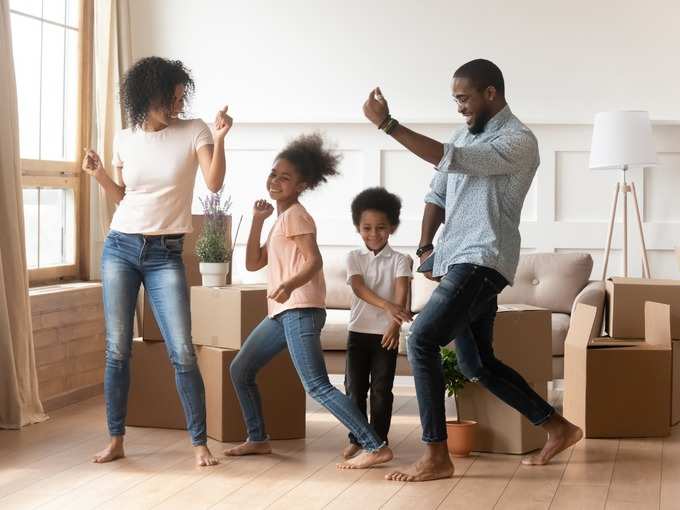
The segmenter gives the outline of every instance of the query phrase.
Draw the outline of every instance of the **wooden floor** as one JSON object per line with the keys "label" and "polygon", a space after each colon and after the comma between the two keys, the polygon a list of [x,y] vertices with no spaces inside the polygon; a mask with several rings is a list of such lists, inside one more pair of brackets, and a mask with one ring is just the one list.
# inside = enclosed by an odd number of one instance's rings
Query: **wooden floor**
{"label": "wooden floor", "polygon": [[[519,456],[480,455],[456,462],[455,478],[419,484],[407,484],[383,481],[383,476],[391,467],[414,461],[422,449],[415,397],[410,387],[397,390],[391,440],[397,459],[381,469],[337,472],[335,465],[347,434],[335,419],[313,402],[308,402],[307,439],[275,442],[275,455],[223,460],[217,468],[195,468],[185,431],[128,428],[126,460],[103,465],[90,464],[89,457],[106,442],[103,399],[98,398],[52,413],[51,421],[16,431],[0,431],[0,509],[132,509],[136,508],[191,509],[207,508],[248,510],[257,508],[408,509],[601,509],[680,509],[680,427],[675,427],[670,438],[635,440],[587,440],[561,455],[554,464],[542,468],[521,466]],[[210,440],[212,452],[221,453],[225,445]]]}

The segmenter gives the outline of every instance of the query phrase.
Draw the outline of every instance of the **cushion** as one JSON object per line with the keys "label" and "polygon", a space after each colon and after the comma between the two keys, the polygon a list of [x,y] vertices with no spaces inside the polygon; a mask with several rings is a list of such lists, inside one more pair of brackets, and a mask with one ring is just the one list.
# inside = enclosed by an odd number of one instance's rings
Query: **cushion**
{"label": "cushion", "polygon": [[564,344],[570,324],[570,316],[562,313],[552,313],[552,356],[564,356]]}
{"label": "cushion", "polygon": [[520,303],[545,308],[553,312],[569,314],[576,297],[587,284],[589,280],[593,264],[592,257],[586,253],[539,253],[521,255],[513,286],[505,289],[499,295],[499,304]]}
{"label": "cushion", "polygon": [[349,310],[337,309],[326,309],[327,316],[325,325],[321,333],[321,344],[323,350],[346,350],[347,346],[348,326],[350,314]]}
{"label": "cushion", "polygon": [[326,286],[326,307],[333,309],[341,309],[348,310],[351,306],[351,300],[352,292],[351,288],[346,282],[346,258],[349,250],[327,249],[322,249],[323,265],[323,269]]}

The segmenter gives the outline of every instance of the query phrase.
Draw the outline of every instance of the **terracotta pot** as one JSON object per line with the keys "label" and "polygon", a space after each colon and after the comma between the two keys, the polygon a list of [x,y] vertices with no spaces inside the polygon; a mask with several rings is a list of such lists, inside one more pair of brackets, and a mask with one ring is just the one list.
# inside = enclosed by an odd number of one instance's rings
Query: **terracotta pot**
{"label": "terracotta pot", "polygon": [[478,422],[470,420],[462,420],[461,422],[451,421],[446,421],[448,439],[447,444],[449,452],[455,457],[467,457],[473,449],[475,444],[475,434]]}

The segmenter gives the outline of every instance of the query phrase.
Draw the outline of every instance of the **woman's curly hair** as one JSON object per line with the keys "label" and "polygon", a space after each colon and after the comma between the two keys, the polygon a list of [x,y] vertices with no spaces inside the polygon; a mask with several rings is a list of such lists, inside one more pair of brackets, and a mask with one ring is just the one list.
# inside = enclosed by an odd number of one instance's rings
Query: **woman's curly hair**
{"label": "woman's curly hair", "polygon": [[121,104],[127,115],[133,129],[141,127],[147,118],[151,106],[163,108],[170,111],[174,102],[176,85],[185,85],[185,98],[189,98],[196,88],[189,71],[180,60],[169,60],[154,56],[140,59],[130,67],[123,77],[120,87]]}
{"label": "woman's curly hair", "polygon": [[320,134],[314,133],[315,134],[302,135],[291,142],[277,155],[276,160],[284,159],[294,165],[309,189],[313,189],[322,183],[327,182],[327,178],[339,174],[337,168],[342,157],[341,155],[334,152],[324,146],[324,140]]}

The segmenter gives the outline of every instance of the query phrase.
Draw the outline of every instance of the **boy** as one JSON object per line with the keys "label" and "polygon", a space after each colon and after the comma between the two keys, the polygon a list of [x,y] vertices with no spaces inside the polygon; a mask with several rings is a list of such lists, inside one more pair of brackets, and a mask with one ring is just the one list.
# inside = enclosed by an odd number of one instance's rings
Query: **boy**
{"label": "boy", "polygon": [[[345,383],[346,393],[365,415],[367,396],[370,387],[370,422],[381,439],[387,444],[392,411],[393,397],[392,390],[396,367],[401,324],[413,318],[407,306],[412,275],[412,259],[407,255],[394,251],[388,244],[389,237],[398,228],[401,203],[399,197],[379,187],[364,190],[355,197],[351,205],[353,222],[366,247],[351,251],[347,258],[347,281],[353,291],[348,340]],[[350,443],[342,453],[345,458],[351,458],[361,450],[356,438],[350,433]]]}

